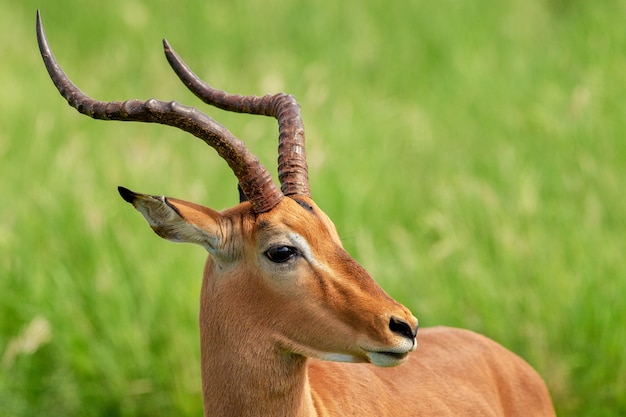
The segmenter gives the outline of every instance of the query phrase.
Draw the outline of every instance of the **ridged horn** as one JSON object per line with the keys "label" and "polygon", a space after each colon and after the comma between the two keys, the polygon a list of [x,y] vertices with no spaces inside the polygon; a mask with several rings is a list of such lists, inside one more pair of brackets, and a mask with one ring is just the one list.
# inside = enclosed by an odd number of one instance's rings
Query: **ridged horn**
{"label": "ridged horn", "polygon": [[305,149],[305,134],[299,105],[293,96],[282,93],[260,97],[229,94],[223,91],[215,89],[198,77],[171,47],[168,42],[164,40],[164,48],[167,59],[174,71],[185,85],[199,98],[207,104],[229,111],[269,116],[276,118],[279,125],[278,174],[283,194],[288,196],[295,195],[310,196]]}
{"label": "ridged horn", "polygon": [[39,48],[47,70],[55,86],[68,103],[78,111],[94,119],[143,122],[169,125],[185,131],[199,138],[215,149],[220,156],[226,161],[238,179],[241,187],[256,213],[268,212],[282,200],[283,194],[273,182],[271,176],[255,155],[248,150],[243,143],[226,128],[196,108],[182,105],[175,101],[168,102],[152,99],[146,101],[134,100],[106,102],[96,100],[86,95],[75,86],[60,67],[49,46],[38,10],[36,28]]}

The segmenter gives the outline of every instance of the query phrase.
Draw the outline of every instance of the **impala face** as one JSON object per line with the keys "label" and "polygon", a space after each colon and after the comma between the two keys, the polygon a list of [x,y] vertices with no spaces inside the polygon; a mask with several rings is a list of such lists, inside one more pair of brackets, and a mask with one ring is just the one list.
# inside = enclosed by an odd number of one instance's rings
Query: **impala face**
{"label": "impala face", "polygon": [[256,246],[258,266],[262,279],[285,299],[282,305],[290,307],[288,312],[296,323],[317,323],[316,332],[310,332],[310,326],[296,326],[288,335],[291,339],[284,342],[296,351],[305,355],[330,360],[354,362],[368,361],[380,366],[391,366],[402,362],[410,351],[414,351],[417,321],[406,308],[397,303],[382,290],[369,275],[343,248],[334,225],[312,200],[300,197],[296,200],[286,197],[274,210],[259,216],[254,226],[252,245]]}
{"label": "impala face", "polygon": [[242,308],[232,318],[244,328],[264,326],[268,315],[273,316],[271,331],[275,338],[274,342],[288,352],[327,360],[350,362],[370,362],[379,366],[392,366],[402,363],[416,346],[417,321],[406,308],[396,302],[383,291],[368,274],[343,248],[334,225],[312,200],[306,197],[285,198],[270,211],[256,215],[247,202],[222,213],[180,200],[137,194],[120,187],[120,194],[141,212],[157,235],[172,241],[196,243],[206,248],[210,254],[206,270],[217,300],[226,299]]}

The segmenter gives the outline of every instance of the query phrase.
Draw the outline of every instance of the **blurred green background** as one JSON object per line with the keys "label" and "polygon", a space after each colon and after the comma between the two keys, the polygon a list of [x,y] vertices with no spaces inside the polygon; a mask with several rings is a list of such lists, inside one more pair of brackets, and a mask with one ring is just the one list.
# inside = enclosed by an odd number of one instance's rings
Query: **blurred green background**
{"label": "blurred green background", "polygon": [[171,195],[221,209],[237,203],[236,183],[226,164],[200,141],[164,126],[95,122],[68,107],[48,79],[35,40],[35,9],[40,8],[51,46],[65,71],[88,94],[106,100],[155,97],[197,105],[227,126],[275,171],[277,127],[274,120],[207,109],[175,78],[162,55],[160,39],[166,37],[200,77],[227,91],[250,94],[284,91],[294,94],[301,103],[306,126],[313,197],[335,222],[350,253],[366,267],[389,293],[411,308],[423,326],[446,324],[482,332],[526,358],[546,379],[560,416],[617,416],[626,414],[626,259],[626,113],[626,1],[540,0],[465,1],[461,0],[384,2],[371,0],[160,1],[112,0],[107,2],[0,0],[0,416],[197,416],[202,414],[198,357],[197,302],[205,253],[198,247],[165,243],[150,232],[139,215],[118,197],[115,187],[121,184],[142,192]]}

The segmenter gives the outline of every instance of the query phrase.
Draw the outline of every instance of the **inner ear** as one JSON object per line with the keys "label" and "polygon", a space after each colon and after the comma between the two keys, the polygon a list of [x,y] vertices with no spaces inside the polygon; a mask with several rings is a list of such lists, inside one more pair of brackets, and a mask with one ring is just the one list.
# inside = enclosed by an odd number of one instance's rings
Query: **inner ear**
{"label": "inner ear", "polygon": [[155,233],[165,239],[176,242],[194,243],[204,247],[208,252],[215,253],[218,249],[221,239],[219,224],[220,215],[217,211],[192,203],[176,199],[137,193],[122,187],[118,187],[120,194],[124,200],[132,204],[144,217]]}

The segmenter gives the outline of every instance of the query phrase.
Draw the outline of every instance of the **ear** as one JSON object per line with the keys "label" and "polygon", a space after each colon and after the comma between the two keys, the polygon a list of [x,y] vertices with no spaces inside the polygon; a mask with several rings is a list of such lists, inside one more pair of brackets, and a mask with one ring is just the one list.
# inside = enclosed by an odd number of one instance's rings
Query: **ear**
{"label": "ear", "polygon": [[163,196],[155,196],[136,193],[123,187],[118,187],[118,191],[124,200],[132,204],[145,218],[152,229],[160,236],[165,239],[176,242],[185,242],[199,244],[213,254],[217,251],[221,238],[219,223],[220,215],[217,211],[191,203],[180,200],[167,198]]}

